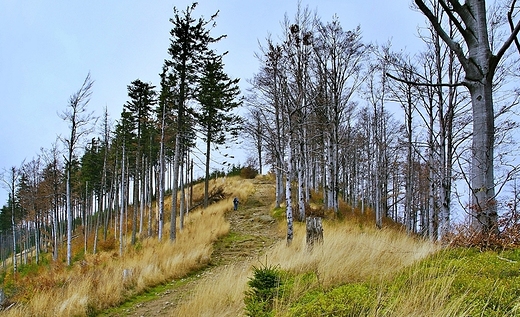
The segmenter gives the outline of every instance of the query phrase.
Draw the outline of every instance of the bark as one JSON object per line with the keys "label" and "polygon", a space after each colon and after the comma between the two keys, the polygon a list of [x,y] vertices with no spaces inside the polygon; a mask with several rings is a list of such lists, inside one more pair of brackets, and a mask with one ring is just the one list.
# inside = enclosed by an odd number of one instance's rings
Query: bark
{"label": "bark", "polygon": [[162,235],[164,223],[164,203],[165,181],[165,155],[164,151],[165,141],[165,110],[165,105],[163,108],[161,119],[161,133],[160,146],[159,161],[158,200],[158,236],[159,242],[162,238]]}
{"label": "bark", "polygon": [[211,132],[209,128],[208,128],[206,132],[207,139],[206,140],[206,148],[205,155],[206,159],[205,164],[205,173],[204,192],[204,208],[207,208],[208,206],[209,183],[210,173],[210,165],[211,143]]}
{"label": "bark", "polygon": [[185,190],[184,171],[184,162],[180,164],[180,170],[179,174],[180,178],[180,198],[179,215],[180,213],[179,222],[179,230],[182,231],[184,227],[184,219],[186,202],[185,195]]}
{"label": "bark", "polygon": [[482,83],[474,83],[470,88],[473,110],[473,127],[472,156],[471,188],[473,193],[473,202],[472,207],[474,214],[474,226],[486,233],[498,233],[497,223],[498,219],[495,192],[493,163],[494,153],[494,116],[492,94],[492,82]]}
{"label": "bark", "polygon": [[124,245],[123,224],[125,223],[124,219],[126,212],[126,175],[125,164],[126,160],[125,151],[125,146],[123,145],[121,169],[121,187],[120,191],[121,191],[120,197],[121,201],[120,209],[119,226],[119,253],[122,257],[124,249]]}
{"label": "bark", "polygon": [[[67,217],[67,265],[71,266],[72,252],[72,227],[73,217],[71,197],[71,175],[70,167],[67,167],[66,191],[66,195]],[[72,155],[69,155],[69,163],[72,159]]]}

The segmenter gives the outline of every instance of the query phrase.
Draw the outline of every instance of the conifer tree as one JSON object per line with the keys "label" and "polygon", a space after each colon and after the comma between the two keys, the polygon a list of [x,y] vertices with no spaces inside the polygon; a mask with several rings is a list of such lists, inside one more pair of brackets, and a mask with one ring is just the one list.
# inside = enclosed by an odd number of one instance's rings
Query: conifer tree
{"label": "conifer tree", "polygon": [[170,58],[165,60],[164,67],[166,78],[169,78],[168,74],[175,74],[176,82],[172,84],[168,83],[171,93],[176,95],[174,105],[177,119],[173,168],[172,206],[171,215],[170,240],[174,241],[176,237],[177,194],[179,175],[179,167],[183,162],[186,144],[192,134],[193,127],[190,123],[193,111],[189,106],[188,100],[192,99],[201,73],[202,63],[209,52],[209,45],[220,40],[223,36],[215,38],[209,34],[218,12],[206,20],[202,18],[196,19],[191,16],[198,3],[194,3],[184,11],[180,12],[174,7],[174,16],[170,21],[173,25],[170,34],[170,45],[168,51]]}
{"label": "conifer tree", "polygon": [[238,85],[239,79],[230,79],[228,75],[224,72],[224,65],[222,61],[222,56],[216,56],[208,59],[205,63],[200,81],[200,86],[196,96],[201,106],[200,110],[197,114],[197,119],[202,131],[206,147],[205,185],[204,198],[204,206],[208,207],[208,194],[210,171],[211,144],[220,145],[225,144],[229,136],[236,137],[242,121],[240,117],[232,112],[242,103],[237,99],[240,92]]}
{"label": "conifer tree", "polygon": [[[139,197],[140,188],[144,183],[144,170],[142,167],[142,161],[146,146],[149,139],[151,120],[151,108],[156,102],[156,96],[155,87],[138,79],[132,82],[128,87],[128,95],[131,99],[125,105],[125,109],[129,110],[130,116],[129,120],[133,121],[135,131],[134,132],[136,138],[135,143],[135,161],[133,189],[133,200],[134,206],[133,210],[131,243],[135,244],[136,240],[137,222],[137,218],[139,202],[144,200]],[[140,211],[142,214],[142,205]]]}

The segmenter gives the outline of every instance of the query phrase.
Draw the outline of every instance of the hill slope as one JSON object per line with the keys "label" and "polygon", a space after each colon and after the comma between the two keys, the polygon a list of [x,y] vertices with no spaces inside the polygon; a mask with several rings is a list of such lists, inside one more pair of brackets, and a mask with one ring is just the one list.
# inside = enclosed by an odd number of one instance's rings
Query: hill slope
{"label": "hill slope", "polygon": [[[179,281],[175,281],[151,291],[152,295],[148,294],[136,297],[130,302],[117,309],[112,309],[101,316],[174,316],[179,303],[186,301],[197,286],[206,283],[210,277],[215,276],[227,266],[258,259],[267,249],[283,237],[283,233],[274,219],[270,216],[271,205],[274,200],[274,184],[266,178],[259,178],[252,180],[243,180],[254,184],[254,192],[244,201],[240,202],[238,210],[233,212],[231,206],[224,216],[230,224],[230,232],[215,243],[209,266],[201,271]],[[155,294],[158,289],[159,293]]]}

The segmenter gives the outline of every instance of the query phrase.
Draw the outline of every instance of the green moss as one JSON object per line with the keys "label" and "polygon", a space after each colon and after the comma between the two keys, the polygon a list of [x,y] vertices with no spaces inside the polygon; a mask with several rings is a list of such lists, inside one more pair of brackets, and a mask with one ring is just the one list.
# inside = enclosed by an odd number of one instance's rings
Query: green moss
{"label": "green moss", "polygon": [[308,317],[329,316],[362,316],[367,314],[373,304],[377,299],[377,292],[369,285],[365,283],[354,283],[352,284],[346,284],[326,292],[322,291],[317,291],[309,292],[304,296],[289,309],[289,316],[304,316]]}

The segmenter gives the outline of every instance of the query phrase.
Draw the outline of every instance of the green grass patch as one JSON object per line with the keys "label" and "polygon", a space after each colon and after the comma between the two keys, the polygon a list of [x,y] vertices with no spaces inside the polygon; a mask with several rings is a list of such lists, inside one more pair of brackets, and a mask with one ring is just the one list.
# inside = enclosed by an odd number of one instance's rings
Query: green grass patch
{"label": "green grass patch", "polygon": [[487,317],[510,316],[520,316],[520,250],[514,250],[498,252],[492,251],[482,252],[476,249],[446,249],[403,270],[387,281],[369,281],[339,285],[331,289],[323,290],[311,272],[290,277],[285,274],[282,293],[284,298],[280,299],[276,316],[415,316],[482,316]]}
{"label": "green grass patch", "polygon": [[274,208],[271,214],[273,218],[277,220],[278,221],[284,221],[286,217],[286,208],[278,207],[280,208]]}
{"label": "green grass patch", "polygon": [[225,248],[236,243],[238,243],[249,240],[255,237],[251,236],[253,235],[242,234],[234,231],[230,231],[228,234],[220,238],[216,241],[214,245],[216,249],[220,249]]}

